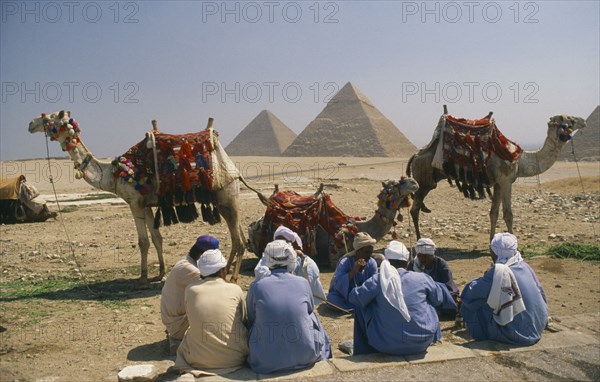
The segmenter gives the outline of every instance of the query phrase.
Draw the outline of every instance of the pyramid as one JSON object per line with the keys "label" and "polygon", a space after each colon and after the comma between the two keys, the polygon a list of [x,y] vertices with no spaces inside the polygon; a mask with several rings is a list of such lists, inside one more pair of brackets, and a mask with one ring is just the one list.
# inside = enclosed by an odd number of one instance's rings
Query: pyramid
{"label": "pyramid", "polygon": [[[586,128],[579,131],[573,136],[572,142],[577,160],[590,161],[600,161],[600,106],[597,106],[594,111],[590,114],[586,120]],[[573,161],[572,146],[570,142],[564,146],[559,158],[558,160]]]}
{"label": "pyramid", "polygon": [[386,118],[358,88],[348,82],[330,101],[317,117],[308,125],[287,149],[283,152],[282,156],[314,156],[318,157],[331,156],[370,157],[408,157],[416,151],[416,147],[400,132],[390,120]]}
{"label": "pyramid", "polygon": [[290,129],[272,113],[267,110],[263,110],[233,139],[225,149],[228,154],[232,156],[279,156],[292,142],[296,138],[297,134]]}

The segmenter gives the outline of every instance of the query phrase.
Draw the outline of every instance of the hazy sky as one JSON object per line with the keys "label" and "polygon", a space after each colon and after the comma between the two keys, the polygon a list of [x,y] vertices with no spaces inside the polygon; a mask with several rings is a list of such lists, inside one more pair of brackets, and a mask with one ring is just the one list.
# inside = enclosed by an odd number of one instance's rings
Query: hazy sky
{"label": "hazy sky", "polygon": [[[229,143],[262,109],[269,109],[298,134],[323,109],[330,96],[350,80],[417,146],[427,144],[445,102],[454,116],[479,118],[494,110],[496,122],[505,135],[527,147],[542,144],[549,116],[562,113],[587,117],[600,102],[600,15],[599,1],[544,1],[522,2],[301,1],[214,2],[174,1],[77,1],[2,1],[0,12],[0,73],[2,96],[0,107],[0,161],[45,156],[44,137],[27,133],[28,122],[42,112],[70,110],[81,125],[83,142],[98,156],[117,156],[144,137],[152,119],[157,119],[162,131],[176,133],[197,131],[205,127],[207,118],[213,116],[223,144]],[[52,156],[64,156],[55,142],[50,146]]]}

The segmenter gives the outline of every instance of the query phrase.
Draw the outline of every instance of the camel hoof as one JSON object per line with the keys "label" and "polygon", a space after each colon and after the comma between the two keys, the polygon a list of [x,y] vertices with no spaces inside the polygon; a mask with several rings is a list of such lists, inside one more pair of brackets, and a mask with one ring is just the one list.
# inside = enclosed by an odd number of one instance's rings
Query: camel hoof
{"label": "camel hoof", "polygon": [[431,213],[431,210],[424,205],[421,207],[421,211],[425,213]]}

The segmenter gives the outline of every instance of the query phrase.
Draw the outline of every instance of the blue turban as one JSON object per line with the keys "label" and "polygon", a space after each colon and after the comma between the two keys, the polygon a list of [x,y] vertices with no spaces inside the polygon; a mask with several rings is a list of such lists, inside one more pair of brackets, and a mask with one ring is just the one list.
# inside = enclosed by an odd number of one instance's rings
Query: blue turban
{"label": "blue turban", "polygon": [[197,249],[202,253],[203,253],[208,250],[212,250],[220,248],[219,247],[219,241],[215,237],[208,235],[203,235],[198,237],[194,246]]}

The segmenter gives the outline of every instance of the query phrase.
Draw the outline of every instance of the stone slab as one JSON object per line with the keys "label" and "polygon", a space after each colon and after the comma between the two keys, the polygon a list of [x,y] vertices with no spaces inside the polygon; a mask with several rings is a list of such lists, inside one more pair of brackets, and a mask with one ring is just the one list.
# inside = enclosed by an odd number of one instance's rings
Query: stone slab
{"label": "stone slab", "polygon": [[407,363],[406,357],[400,356],[396,356],[378,353],[376,354],[360,355],[347,357],[335,358],[330,361],[338,370],[343,372],[379,368],[386,367],[399,366]]}
{"label": "stone slab", "polygon": [[405,357],[408,362],[413,363],[421,363],[438,362],[442,361],[475,357],[478,355],[472,350],[463,346],[453,344],[448,342],[434,345],[429,347],[426,352],[417,354],[407,355]]}
{"label": "stone slab", "polygon": [[279,380],[302,379],[320,377],[333,374],[335,372],[335,368],[327,361],[321,361],[309,368],[298,370],[279,373],[263,374],[259,374],[258,377],[259,380]]}
{"label": "stone slab", "polygon": [[248,368],[243,368],[228,374],[202,377],[197,379],[198,381],[207,382],[212,382],[233,381],[231,380],[240,381],[253,381],[258,380],[258,374],[254,372]]}

